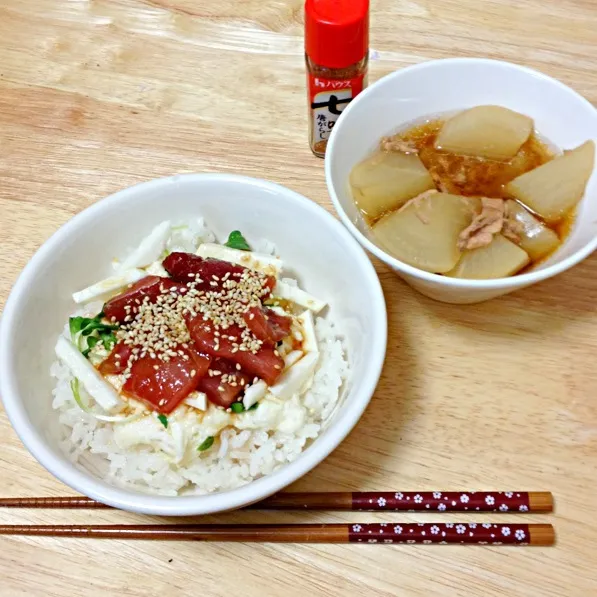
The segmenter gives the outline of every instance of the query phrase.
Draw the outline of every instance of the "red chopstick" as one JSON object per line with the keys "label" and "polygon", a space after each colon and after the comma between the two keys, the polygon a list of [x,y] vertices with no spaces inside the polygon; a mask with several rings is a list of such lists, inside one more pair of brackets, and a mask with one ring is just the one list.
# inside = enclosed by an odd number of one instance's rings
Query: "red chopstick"
{"label": "red chopstick", "polygon": [[325,543],[356,543],[386,545],[391,544],[466,544],[489,545],[527,545],[548,546],[555,542],[554,528],[548,524],[440,523],[387,523],[375,524],[348,524],[232,525],[10,525],[0,526],[0,535],[17,535],[86,538],[228,542]]}
{"label": "red chopstick", "polygon": [[[417,511],[438,513],[449,512],[551,512],[553,508],[553,495],[548,492],[463,491],[459,492],[407,492],[394,491],[390,492],[336,492],[314,493],[279,493],[247,508],[265,510],[334,510],[357,511]],[[71,497],[0,498],[0,507],[19,508],[107,508],[110,507],[86,497]]]}

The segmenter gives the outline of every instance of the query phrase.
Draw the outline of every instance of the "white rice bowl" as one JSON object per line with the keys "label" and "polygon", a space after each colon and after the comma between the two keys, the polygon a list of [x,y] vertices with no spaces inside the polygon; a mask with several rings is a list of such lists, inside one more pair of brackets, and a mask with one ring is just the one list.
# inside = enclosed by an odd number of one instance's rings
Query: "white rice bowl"
{"label": "white rice bowl", "polygon": [[[169,415],[167,428],[157,419],[157,414],[149,411],[138,419],[121,422],[102,421],[82,410],[75,402],[71,388],[72,376],[67,367],[57,360],[51,365],[50,374],[56,379],[52,405],[59,415],[61,448],[72,462],[117,486],[141,492],[167,496],[204,494],[234,489],[273,472],[294,460],[326,427],[339,405],[349,370],[343,338],[333,323],[334,305],[328,305],[324,316],[316,316],[315,327],[319,356],[312,380],[307,388],[286,400],[280,400],[269,392],[256,409],[236,414],[210,404],[205,414],[182,404]],[[181,227],[168,242],[169,250],[194,251],[199,242],[214,242],[215,236],[200,218],[187,228]],[[94,317],[101,309],[102,302],[90,304],[72,314]],[[253,250],[275,255],[275,246],[269,241],[263,240],[253,244]],[[209,436],[216,438],[213,448],[198,452],[197,447]],[[64,336],[69,338],[68,325],[64,329]]]}

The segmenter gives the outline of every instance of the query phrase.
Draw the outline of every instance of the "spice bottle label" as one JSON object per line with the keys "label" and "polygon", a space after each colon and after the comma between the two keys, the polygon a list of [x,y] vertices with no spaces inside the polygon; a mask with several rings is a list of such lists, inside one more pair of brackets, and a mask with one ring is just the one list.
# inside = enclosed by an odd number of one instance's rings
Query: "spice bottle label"
{"label": "spice bottle label", "polygon": [[366,75],[362,73],[351,79],[327,79],[308,74],[308,80],[311,127],[311,142],[312,146],[323,141],[327,141],[335,123],[348,103],[366,86]]}

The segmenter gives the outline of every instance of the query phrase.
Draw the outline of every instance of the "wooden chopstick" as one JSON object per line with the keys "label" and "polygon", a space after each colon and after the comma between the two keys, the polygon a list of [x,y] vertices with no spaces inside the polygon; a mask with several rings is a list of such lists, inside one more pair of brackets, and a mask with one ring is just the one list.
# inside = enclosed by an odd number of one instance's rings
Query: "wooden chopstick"
{"label": "wooden chopstick", "polygon": [[[499,492],[495,491],[473,492],[405,492],[394,491],[390,492],[335,492],[313,493],[279,493],[247,508],[265,510],[331,510],[358,511],[418,511],[439,513],[448,512],[502,512],[506,513],[531,512],[551,512],[553,508],[553,495],[549,492]],[[0,507],[17,508],[107,508],[110,507],[86,497],[73,497],[62,497],[0,498]]]}
{"label": "wooden chopstick", "polygon": [[549,546],[555,542],[555,533],[551,524],[438,523],[387,523],[375,524],[357,523],[346,524],[193,525],[10,525],[0,526],[0,535],[17,535],[86,538],[228,542],[325,543],[365,543],[382,545],[393,544],[453,544],[526,545]]}

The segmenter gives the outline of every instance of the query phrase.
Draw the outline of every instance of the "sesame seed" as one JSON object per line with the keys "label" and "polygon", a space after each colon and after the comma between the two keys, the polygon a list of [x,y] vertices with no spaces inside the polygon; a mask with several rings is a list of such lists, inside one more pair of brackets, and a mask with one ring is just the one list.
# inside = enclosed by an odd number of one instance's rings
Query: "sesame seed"
{"label": "sesame seed", "polygon": [[196,373],[197,373],[196,370],[192,370],[190,375],[192,376],[190,377],[195,377]]}
{"label": "sesame seed", "polygon": [[219,387],[217,388],[219,392],[224,392],[224,387],[220,385],[221,386],[217,386]]}
{"label": "sesame seed", "polygon": [[153,366],[154,371],[155,370],[159,370],[160,366],[159,368],[159,364],[158,366],[157,364]]}
{"label": "sesame seed", "polygon": [[241,369],[241,365],[237,363],[236,365],[236,369],[240,371]]}

